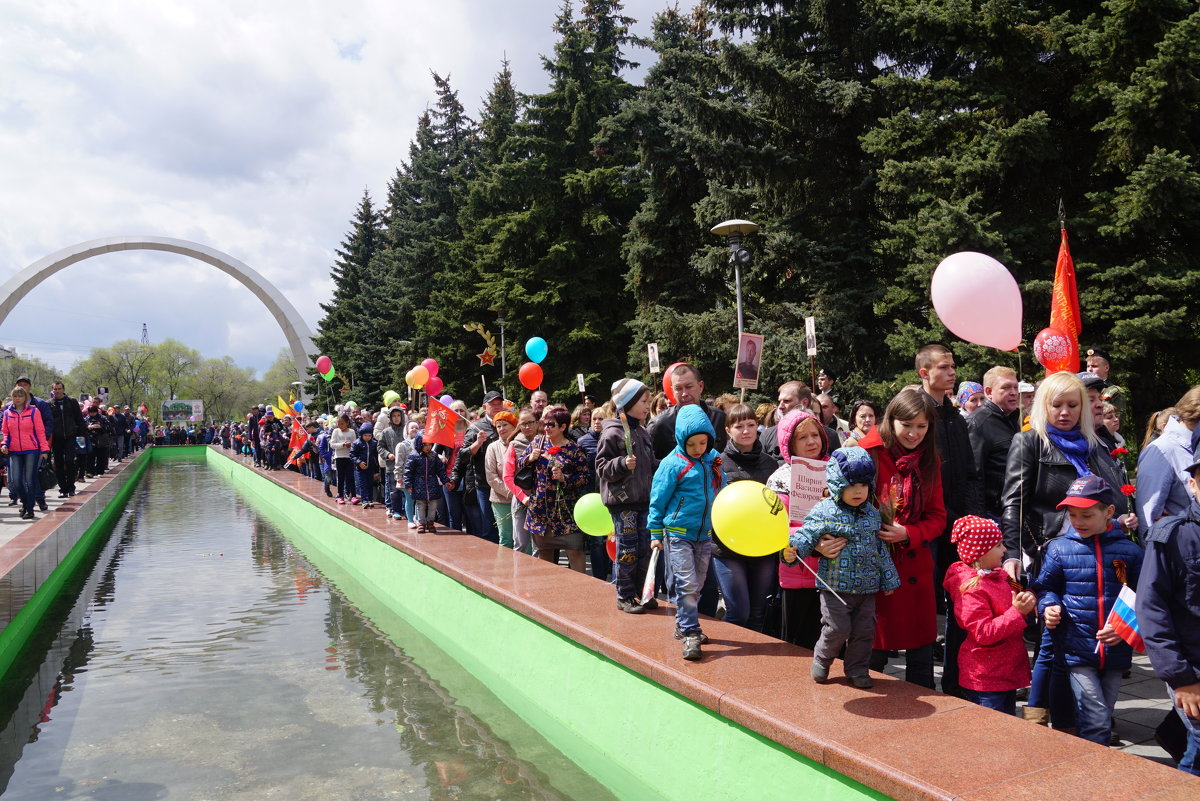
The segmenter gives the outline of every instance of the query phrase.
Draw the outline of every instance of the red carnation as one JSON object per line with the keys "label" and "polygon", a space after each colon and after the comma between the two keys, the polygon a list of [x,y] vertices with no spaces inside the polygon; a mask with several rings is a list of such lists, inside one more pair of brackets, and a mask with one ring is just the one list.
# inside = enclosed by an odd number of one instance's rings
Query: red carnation
{"label": "red carnation", "polygon": [[1131,496],[1135,493],[1136,489],[1135,485],[1129,484],[1125,484],[1120,487],[1122,493],[1127,496]]}
{"label": "red carnation", "polygon": [[1110,452],[1110,454],[1114,459],[1121,456],[1128,455],[1129,451],[1123,447],[1117,447]]}

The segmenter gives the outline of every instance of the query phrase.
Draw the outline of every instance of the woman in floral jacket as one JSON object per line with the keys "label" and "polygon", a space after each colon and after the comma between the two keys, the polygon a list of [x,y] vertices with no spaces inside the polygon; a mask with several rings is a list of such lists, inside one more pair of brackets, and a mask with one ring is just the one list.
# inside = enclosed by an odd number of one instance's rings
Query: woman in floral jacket
{"label": "woman in floral jacket", "polygon": [[543,434],[536,437],[524,450],[518,461],[536,466],[536,483],[529,500],[525,529],[532,535],[536,555],[546,561],[557,561],[557,550],[566,550],[570,569],[585,573],[585,535],[580,531],[573,518],[574,503],[582,495],[589,476],[586,452],[566,437],[571,417],[566,409],[546,409],[542,417]]}

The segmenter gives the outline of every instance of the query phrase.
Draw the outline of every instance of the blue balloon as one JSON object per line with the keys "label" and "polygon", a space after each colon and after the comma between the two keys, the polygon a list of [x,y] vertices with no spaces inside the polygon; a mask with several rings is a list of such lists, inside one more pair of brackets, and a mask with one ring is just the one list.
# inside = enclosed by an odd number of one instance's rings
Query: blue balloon
{"label": "blue balloon", "polygon": [[297,411],[301,411],[304,409],[304,405],[302,401],[295,401],[293,404],[293,408]]}
{"label": "blue balloon", "polygon": [[548,345],[544,339],[540,337],[532,337],[525,343],[525,350],[526,354],[531,361],[539,364],[544,360],[548,353]]}

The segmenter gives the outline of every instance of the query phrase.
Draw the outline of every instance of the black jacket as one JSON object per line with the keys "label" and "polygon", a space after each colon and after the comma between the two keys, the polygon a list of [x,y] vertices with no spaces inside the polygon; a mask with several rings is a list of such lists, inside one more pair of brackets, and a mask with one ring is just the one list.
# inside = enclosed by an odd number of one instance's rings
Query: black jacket
{"label": "black jacket", "polygon": [[1200,504],[1194,500],[1183,514],[1163,518],[1155,522],[1146,538],[1146,551],[1137,588],[1136,612],[1140,630],[1152,665],[1157,676],[1175,689],[1200,681],[1200,542]]}
{"label": "black jacket", "polygon": [[982,490],[984,507],[988,517],[999,520],[1002,513],[1002,498],[1009,450],[1012,439],[1019,431],[1019,408],[1006,415],[997,404],[987,399],[983,405],[965,419],[975,465]]}
{"label": "black jacket", "polygon": [[[673,405],[653,418],[648,427],[652,442],[655,458],[660,461],[668,456],[676,448],[675,433],[675,421],[679,407]],[[728,438],[725,429],[725,413],[720,409],[701,402],[701,405],[713,426],[716,434],[715,449],[719,452],[723,451]]]}
{"label": "black jacket", "polygon": [[68,395],[64,395],[61,399],[50,398],[49,402],[54,409],[53,442],[57,444],[67,443],[79,436],[85,436],[87,432],[79,403],[76,399]]}
{"label": "black jacket", "polygon": [[612,509],[648,509],[651,487],[657,464],[651,445],[651,437],[646,428],[634,420],[630,420],[630,438],[634,455],[638,461],[637,469],[631,473],[624,462],[628,453],[623,426],[619,418],[610,418],[603,421],[595,456],[595,471],[599,481],[599,490],[605,505]]}
{"label": "black jacket", "polygon": [[[1019,559],[1022,549],[1031,556],[1035,565],[1040,565],[1040,549],[1045,542],[1058,536],[1062,531],[1067,511],[1055,509],[1079,474],[1058,449],[1046,443],[1035,430],[1020,432],[1013,438],[1008,456],[1002,502],[1002,526],[1005,548],[1005,559]],[[1088,464],[1092,472],[1111,486],[1115,494],[1118,517],[1128,512],[1128,500],[1120,491],[1121,485],[1113,462],[1102,446],[1089,453]]]}
{"label": "black jacket", "polygon": [[941,466],[943,496],[946,513],[946,525],[948,531],[959,517],[984,514],[982,487],[978,475],[965,419],[946,397],[938,407],[939,413],[936,440]]}
{"label": "black jacket", "polygon": [[722,468],[729,483],[745,480],[752,480],[765,484],[768,478],[777,470],[781,463],[781,459],[773,457],[764,450],[760,441],[756,441],[750,452],[740,452],[731,440],[722,451]]}

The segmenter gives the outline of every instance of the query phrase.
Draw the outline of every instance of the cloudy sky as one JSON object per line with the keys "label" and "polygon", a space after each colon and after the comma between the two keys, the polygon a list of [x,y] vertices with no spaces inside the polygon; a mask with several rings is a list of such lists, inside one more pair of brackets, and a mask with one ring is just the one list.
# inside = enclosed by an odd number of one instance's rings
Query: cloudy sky
{"label": "cloudy sky", "polygon": [[[379,0],[341,3],[288,0],[186,3],[175,0],[54,0],[0,6],[0,282],[57,250],[100,237],[148,235],[192,240],[237,257],[276,285],[314,330],[332,286],[328,271],[364,188],[381,203],[387,181],[407,153],[418,115],[434,101],[430,69],[448,75],[473,116],[507,54],[519,91],[540,92],[547,86],[538,55],[552,53],[557,0]],[[173,336],[210,357],[228,355],[263,372],[287,343],[272,317],[244,286],[216,269],[182,256],[131,250],[89,259],[56,273],[27,296],[0,326],[0,343],[67,369],[93,346],[140,336],[144,322],[154,343]],[[625,12],[638,20],[634,32],[648,34],[651,19],[670,0],[625,0]]]}

